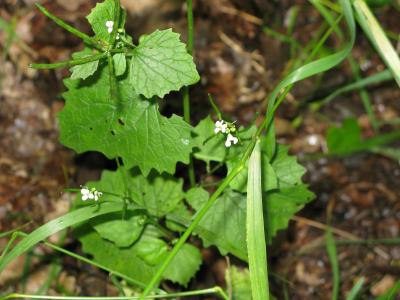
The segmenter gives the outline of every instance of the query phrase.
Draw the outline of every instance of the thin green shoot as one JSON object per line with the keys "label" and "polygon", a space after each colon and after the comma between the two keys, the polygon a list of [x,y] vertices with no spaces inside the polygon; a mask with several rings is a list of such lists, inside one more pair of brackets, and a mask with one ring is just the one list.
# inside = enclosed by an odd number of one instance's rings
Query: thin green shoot
{"label": "thin green shoot", "polygon": [[37,8],[46,16],[56,23],[59,26],[63,28],[72,34],[83,40],[84,42],[93,47],[99,50],[103,51],[104,47],[96,42],[95,40],[86,34],[78,30],[65,22],[51,13],[38,3],[36,3]]}
{"label": "thin green shoot", "polygon": [[360,293],[364,283],[365,283],[365,277],[361,277],[352,288],[346,297],[346,300],[355,300],[358,298],[359,294]]}
{"label": "thin green shoot", "polygon": [[339,265],[336,248],[335,241],[333,236],[332,231],[329,227],[326,233],[326,246],[330,263],[331,264],[333,279],[333,281],[332,300],[337,300],[339,296],[340,276],[339,269]]}
{"label": "thin green shoot", "polygon": [[[194,54],[193,53],[194,33],[193,9],[192,0],[186,0],[187,10],[187,27],[188,33],[187,50],[190,55]],[[184,120],[189,124],[191,124],[190,107],[190,93],[189,86],[185,86],[183,92],[183,110]],[[194,187],[196,183],[193,158],[191,154],[189,163],[188,174],[190,185],[192,187]]]}
{"label": "thin green shoot", "polygon": [[[22,298],[26,299],[61,300],[132,300],[139,299],[142,297],[138,296],[100,297],[95,297],[73,296],[62,296],[40,295],[35,295],[14,293],[1,297],[0,296],[0,300],[14,299],[18,299]],[[220,296],[225,300],[229,300],[228,296],[225,293],[220,287],[216,286],[216,287],[206,289],[190,291],[174,293],[165,294],[161,295],[150,295],[145,297],[144,299],[166,299],[180,297],[187,297],[203,295],[207,295],[216,294]]]}

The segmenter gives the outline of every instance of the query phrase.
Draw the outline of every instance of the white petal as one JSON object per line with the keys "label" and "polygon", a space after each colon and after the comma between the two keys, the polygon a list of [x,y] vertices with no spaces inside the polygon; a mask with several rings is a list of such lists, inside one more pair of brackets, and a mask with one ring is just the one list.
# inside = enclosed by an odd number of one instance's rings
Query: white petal
{"label": "white petal", "polygon": [[233,141],[234,137],[233,138],[232,134],[229,133],[227,136],[227,140],[232,141]]}
{"label": "white petal", "polygon": [[81,190],[81,194],[84,195],[89,194],[89,190],[86,188],[82,188]]}
{"label": "white petal", "polygon": [[98,195],[94,195],[94,200],[97,201],[98,201]]}
{"label": "white petal", "polygon": [[107,29],[108,33],[110,33],[114,30],[113,29],[112,27],[108,27],[108,31]]}
{"label": "white petal", "polygon": [[216,127],[220,127],[222,125],[222,121],[216,121],[215,124]]}
{"label": "white petal", "polygon": [[231,141],[227,139],[225,143],[226,148],[227,147],[230,147],[231,145]]}
{"label": "white petal", "polygon": [[110,21],[106,21],[105,25],[107,26],[105,27],[113,27],[114,23],[113,21],[109,20]]}
{"label": "white petal", "polygon": [[85,201],[88,199],[88,194],[87,196],[86,194],[82,196],[82,200]]}
{"label": "white petal", "polygon": [[221,131],[221,128],[217,127],[214,129],[214,133],[216,134]]}
{"label": "white petal", "polygon": [[94,198],[94,194],[93,193],[89,193],[88,197],[89,199],[93,199]]}
{"label": "white petal", "polygon": [[221,132],[224,133],[226,133],[227,129],[226,125],[223,125],[221,128]]}
{"label": "white petal", "polygon": [[237,144],[238,142],[238,138],[236,137],[234,137],[233,140],[232,140],[234,144]]}

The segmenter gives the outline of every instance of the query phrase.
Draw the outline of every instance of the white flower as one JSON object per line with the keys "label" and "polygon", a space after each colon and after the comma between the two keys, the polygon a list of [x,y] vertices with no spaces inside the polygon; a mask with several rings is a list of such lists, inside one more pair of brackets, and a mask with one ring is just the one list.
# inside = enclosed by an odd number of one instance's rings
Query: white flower
{"label": "white flower", "polygon": [[238,138],[229,133],[227,136],[227,138],[225,144],[226,147],[230,147],[232,144],[233,141],[233,144],[237,144],[238,142]]}
{"label": "white flower", "polygon": [[98,201],[98,199],[102,196],[102,192],[94,191],[94,200],[97,201]]}
{"label": "white flower", "polygon": [[106,25],[108,33],[111,33],[113,30],[114,22],[110,20],[108,21],[106,21],[105,25]]}
{"label": "white flower", "polygon": [[228,126],[224,120],[219,120],[221,121],[216,121],[215,123],[215,127],[214,131],[216,135],[218,133],[220,132],[225,133],[227,130],[227,126]]}
{"label": "white flower", "polygon": [[102,196],[102,192],[97,191],[96,188],[93,188],[89,189],[88,187],[84,186],[83,186],[80,191],[82,196],[81,198],[83,202],[89,199],[92,200],[93,198],[96,202]]}
{"label": "white flower", "polygon": [[88,188],[86,187],[82,187],[81,192],[83,202],[84,200],[85,202],[88,198],[89,200],[89,197],[91,194]]}

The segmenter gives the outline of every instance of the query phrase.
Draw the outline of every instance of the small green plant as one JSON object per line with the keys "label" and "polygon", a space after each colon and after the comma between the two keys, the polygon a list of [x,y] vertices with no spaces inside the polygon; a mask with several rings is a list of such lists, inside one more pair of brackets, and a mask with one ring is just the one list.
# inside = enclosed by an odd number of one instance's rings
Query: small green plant
{"label": "small green plant", "polygon": [[[294,83],[334,67],[346,58],[352,48],[355,37],[355,24],[350,1],[340,0],[341,15],[327,32],[324,41],[332,32],[337,22],[343,18],[349,28],[350,40],[340,51],[312,62],[323,43],[318,45],[306,62],[283,79],[269,96],[267,112],[260,126],[251,125],[246,127],[226,119],[211,100],[216,116],[209,115],[193,127],[190,120],[189,86],[198,82],[200,78],[191,55],[193,42],[193,21],[191,0],[188,0],[188,46],[181,42],[178,34],[169,29],[160,30],[141,36],[136,43],[125,31],[126,14],[118,0],[106,0],[96,5],[87,18],[95,35],[90,36],[77,30],[38,5],[39,10],[63,28],[83,40],[84,50],[72,54],[72,60],[51,64],[31,64],[36,69],[70,68],[71,75],[63,81],[67,89],[63,95],[67,103],[59,115],[61,143],[79,153],[90,151],[97,151],[118,162],[117,171],[104,171],[99,181],[85,183],[81,188],[71,189],[79,194],[71,212],[40,227],[28,235],[14,233],[0,260],[0,273],[15,258],[42,241],[55,250],[92,264],[123,280],[143,299],[148,297],[161,298],[216,293],[228,300],[226,293],[219,287],[167,295],[160,287],[161,281],[168,280],[186,287],[202,264],[201,252],[190,240],[191,236],[200,238],[204,247],[216,246],[222,255],[231,254],[249,263],[253,300],[269,299],[267,260],[265,243],[271,243],[278,230],[286,228],[291,217],[313,198],[313,194],[301,180],[305,170],[288,151],[288,146],[276,144],[273,120],[275,112]],[[73,235],[81,242],[84,253],[93,256],[92,261],[45,241],[49,236],[66,228],[73,228]],[[197,181],[193,160],[204,162],[209,173],[225,166],[228,173],[211,195],[201,181]],[[174,114],[170,117],[163,116],[158,104],[166,94],[184,88],[183,110],[184,118]],[[187,165],[188,179],[177,177],[175,173],[177,162]],[[12,248],[13,240],[22,236],[21,240]],[[17,293],[4,298],[24,297]]]}

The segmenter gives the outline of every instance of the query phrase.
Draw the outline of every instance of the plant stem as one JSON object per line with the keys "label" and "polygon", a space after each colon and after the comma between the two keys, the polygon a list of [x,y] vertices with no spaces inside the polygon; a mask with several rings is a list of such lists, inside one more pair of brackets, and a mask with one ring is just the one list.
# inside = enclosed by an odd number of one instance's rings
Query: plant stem
{"label": "plant stem", "polygon": [[236,166],[217,189],[202,208],[197,212],[194,219],[187,229],[179,239],[170,253],[166,258],[158,269],[156,273],[148,284],[146,288],[142,294],[140,299],[144,299],[152,291],[154,286],[158,283],[162,276],[165,270],[189,237],[198,224],[210,208],[218,198],[219,196],[229,184],[236,175],[244,168],[244,164],[240,162],[240,164]]}
{"label": "plant stem", "polygon": [[[52,243],[44,241],[42,241],[42,243],[52,249],[72,257],[76,259],[92,265],[97,267],[108,272],[109,273],[121,278],[132,284],[134,284],[143,287],[145,286],[145,284],[136,280],[117,271],[115,271],[96,262],[72,252],[67,250]],[[19,236],[24,237],[28,236],[28,234],[21,232],[16,232],[16,235]]]}
{"label": "plant stem", "polygon": [[[110,297],[95,297],[73,296],[57,296],[35,295],[14,293],[0,298],[1,300],[21,298],[34,299],[62,300],[130,300],[139,299],[139,296],[132,296]],[[180,297],[201,295],[210,294],[220,294],[224,299],[229,300],[225,294],[220,287],[214,287],[212,288],[183,292],[173,293],[161,295],[155,295],[147,296],[143,299],[162,299]]]}
{"label": "plant stem", "polygon": [[30,64],[29,65],[30,68],[39,69],[50,69],[63,68],[67,68],[72,66],[79,65],[99,60],[107,56],[107,53],[100,53],[102,54],[98,54],[78,59],[71,60],[58,62],[59,63],[45,64],[38,64],[34,63]]}
{"label": "plant stem", "polygon": [[79,38],[81,38],[84,42],[93,47],[99,50],[104,51],[103,47],[99,44],[92,38],[86,34],[78,30],[52,14],[42,6],[38,3],[36,3],[37,8],[46,16],[56,23],[58,25],[66,30]]}
{"label": "plant stem", "polygon": [[[194,36],[193,25],[193,11],[192,0],[186,0],[187,6],[188,39],[187,44],[187,50],[190,55],[194,54],[193,53],[193,40]],[[189,86],[185,86],[183,93],[183,106],[184,120],[189,124],[191,124],[190,111],[190,103]],[[194,187],[196,183],[195,176],[193,158],[191,155],[190,159],[188,173],[191,188]]]}

